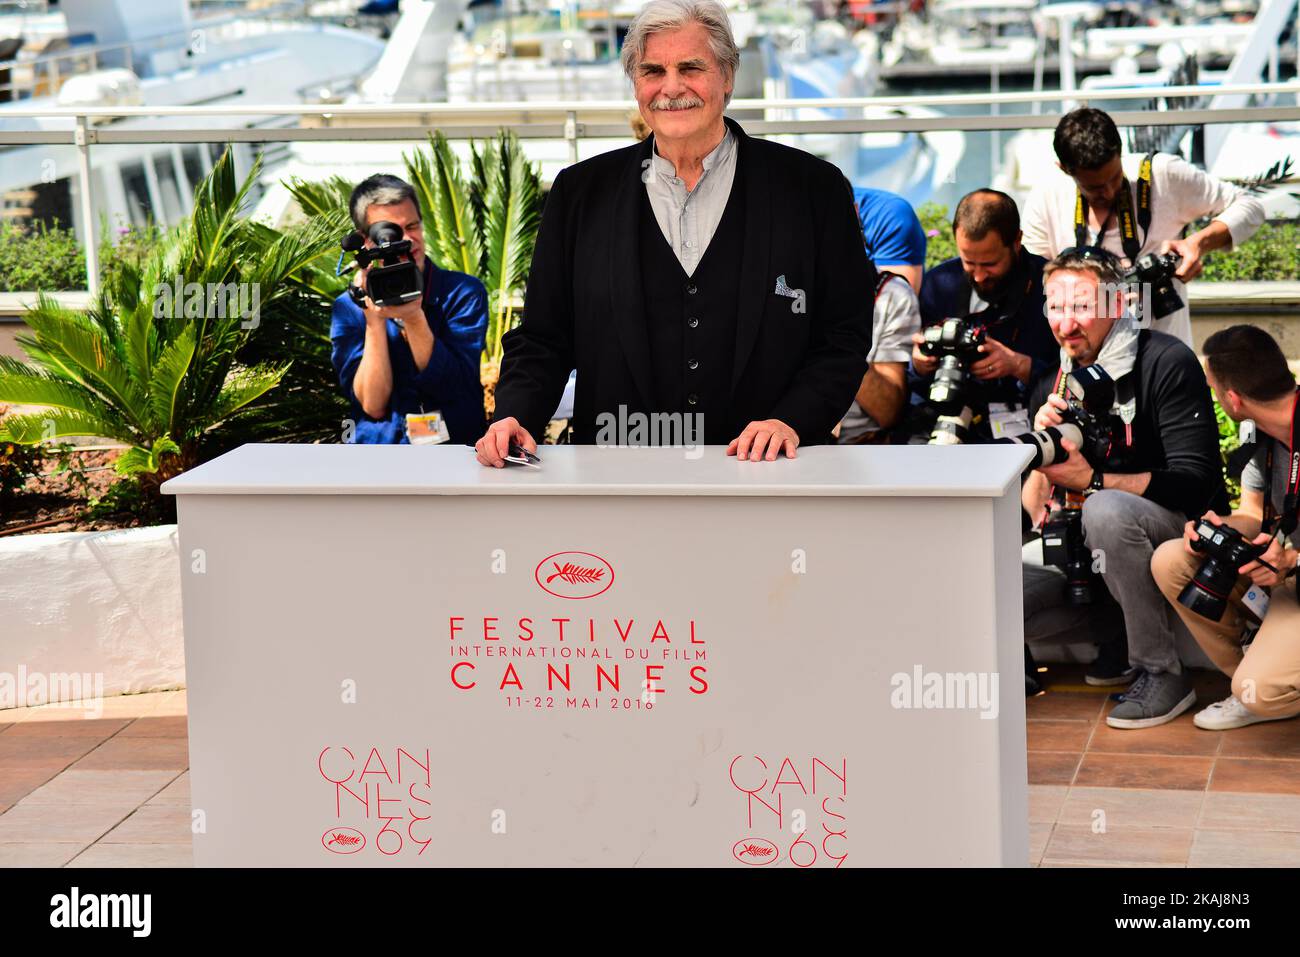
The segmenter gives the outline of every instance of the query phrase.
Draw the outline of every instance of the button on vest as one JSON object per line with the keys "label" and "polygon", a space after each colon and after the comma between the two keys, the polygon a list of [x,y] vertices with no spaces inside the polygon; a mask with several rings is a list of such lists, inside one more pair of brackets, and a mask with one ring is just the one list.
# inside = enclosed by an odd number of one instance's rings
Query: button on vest
{"label": "button on vest", "polygon": [[737,304],[744,236],[743,178],[738,167],[722,218],[693,274],[688,277],[662,232],[644,190],[640,194],[639,231],[642,287],[654,382],[656,412],[701,414],[706,444],[727,444],[746,423],[735,423],[732,410],[731,389],[737,322]]}

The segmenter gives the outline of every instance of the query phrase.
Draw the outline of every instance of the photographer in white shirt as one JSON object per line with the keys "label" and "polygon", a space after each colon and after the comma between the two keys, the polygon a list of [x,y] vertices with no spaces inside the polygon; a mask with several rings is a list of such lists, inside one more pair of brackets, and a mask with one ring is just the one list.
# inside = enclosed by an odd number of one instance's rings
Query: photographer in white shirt
{"label": "photographer in white shirt", "polygon": [[[1202,171],[1172,154],[1124,154],[1119,131],[1105,111],[1084,107],[1066,114],[1057,125],[1053,143],[1061,173],[1035,188],[1026,204],[1022,220],[1024,248],[1049,260],[1070,247],[1097,246],[1119,256],[1127,268],[1144,255],[1176,252],[1182,259],[1175,272],[1172,287],[1182,301],[1182,308],[1163,316],[1141,317],[1143,324],[1192,344],[1186,283],[1202,273],[1204,256],[1211,251],[1238,247],[1253,235],[1266,218],[1262,204],[1246,191]],[[1213,217],[1206,227],[1184,237],[1187,224],[1206,217]],[[1148,156],[1150,174],[1143,176]]]}

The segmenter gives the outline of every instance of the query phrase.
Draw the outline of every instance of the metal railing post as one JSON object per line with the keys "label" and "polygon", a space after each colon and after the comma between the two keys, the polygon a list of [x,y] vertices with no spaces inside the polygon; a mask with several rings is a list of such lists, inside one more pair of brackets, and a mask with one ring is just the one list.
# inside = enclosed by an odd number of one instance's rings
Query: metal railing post
{"label": "metal railing post", "polygon": [[573,111],[569,111],[566,115],[564,133],[569,149],[569,163],[575,165],[578,161],[578,137],[577,114]]}
{"label": "metal railing post", "polygon": [[99,292],[99,268],[97,242],[95,226],[90,159],[90,145],[94,138],[94,130],[90,128],[88,117],[80,115],[76,117],[74,140],[78,153],[79,202],[83,227],[83,237],[87,275],[87,288],[93,297]]}

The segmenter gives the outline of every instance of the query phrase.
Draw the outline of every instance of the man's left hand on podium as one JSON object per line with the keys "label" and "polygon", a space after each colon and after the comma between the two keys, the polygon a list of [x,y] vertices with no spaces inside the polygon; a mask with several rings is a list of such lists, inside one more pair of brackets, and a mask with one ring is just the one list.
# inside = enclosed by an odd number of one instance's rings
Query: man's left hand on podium
{"label": "man's left hand on podium", "polygon": [[795,458],[799,440],[797,433],[789,426],[777,419],[750,422],[740,435],[727,446],[726,454],[753,461],[775,461],[779,452],[784,451],[787,458]]}

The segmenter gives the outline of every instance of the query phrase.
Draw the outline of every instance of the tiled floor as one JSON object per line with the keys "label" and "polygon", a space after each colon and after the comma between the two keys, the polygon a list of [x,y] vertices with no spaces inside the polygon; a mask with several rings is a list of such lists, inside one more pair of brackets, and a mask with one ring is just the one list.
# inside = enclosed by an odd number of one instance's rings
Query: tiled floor
{"label": "tiled floor", "polygon": [[1045,692],[1027,701],[1029,762],[1031,864],[1047,866],[1300,866],[1300,720],[1265,723],[1225,732],[1204,732],[1191,723],[1194,711],[1229,694],[1228,680],[1218,673],[1192,672],[1199,704],[1171,723],[1150,729],[1121,731],[1108,727],[1103,718],[1114,706],[1109,689],[1087,687],[1078,666],[1048,666]]}
{"label": "tiled floor", "polygon": [[85,709],[74,707],[42,707],[0,711],[0,866],[140,867],[192,865],[185,691],[105,698],[100,717],[87,719]]}
{"label": "tiled floor", "polygon": [[[1190,712],[1168,725],[1141,731],[1115,731],[1104,724],[1104,714],[1113,706],[1107,690],[1088,687],[1078,667],[1050,666],[1047,691],[1027,701],[1030,798],[1030,864],[1045,866],[1300,866],[1300,720],[1270,723],[1222,733],[1203,732],[1193,726]],[[0,712],[0,866],[185,866],[192,865],[185,691],[106,698],[101,716],[88,720],[80,709],[44,707]],[[1200,705],[1227,696],[1227,679],[1208,673],[1195,673]]]}

